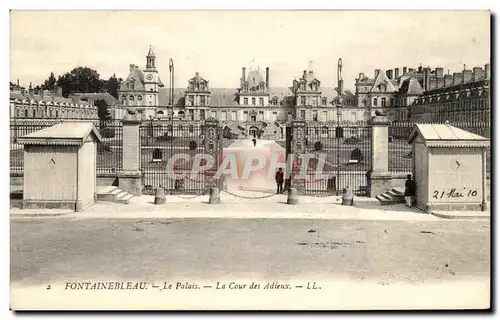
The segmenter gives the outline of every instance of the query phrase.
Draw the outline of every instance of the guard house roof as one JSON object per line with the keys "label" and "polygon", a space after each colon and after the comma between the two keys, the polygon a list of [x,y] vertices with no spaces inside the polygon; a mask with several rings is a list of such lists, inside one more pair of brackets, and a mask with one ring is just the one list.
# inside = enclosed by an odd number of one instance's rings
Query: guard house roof
{"label": "guard house roof", "polygon": [[427,147],[489,147],[489,139],[484,137],[462,129],[446,124],[416,124],[409,137],[409,143],[412,143],[417,136],[421,137]]}
{"label": "guard house roof", "polygon": [[99,143],[102,139],[99,133],[91,122],[63,122],[65,123],[60,123],[48,128],[43,129],[18,138],[18,142],[21,144],[42,145],[81,145],[86,141],[91,134]]}

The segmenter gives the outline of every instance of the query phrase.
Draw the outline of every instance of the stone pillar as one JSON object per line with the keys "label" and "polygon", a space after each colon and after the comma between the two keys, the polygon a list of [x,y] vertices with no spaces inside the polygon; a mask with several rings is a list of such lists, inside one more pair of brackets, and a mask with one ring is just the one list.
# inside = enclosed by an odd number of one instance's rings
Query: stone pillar
{"label": "stone pillar", "polygon": [[371,197],[375,197],[384,192],[389,191],[392,187],[392,174],[388,172],[389,156],[388,131],[389,121],[387,116],[374,116],[370,122],[372,129],[372,135],[371,139],[372,149],[371,155],[372,159],[372,168],[370,176],[369,195]]}
{"label": "stone pillar", "polygon": [[140,170],[140,134],[141,114],[132,115],[128,114],[122,119],[123,129],[122,167],[122,171],[119,172],[119,188],[136,196],[140,196],[142,193],[142,174]]}

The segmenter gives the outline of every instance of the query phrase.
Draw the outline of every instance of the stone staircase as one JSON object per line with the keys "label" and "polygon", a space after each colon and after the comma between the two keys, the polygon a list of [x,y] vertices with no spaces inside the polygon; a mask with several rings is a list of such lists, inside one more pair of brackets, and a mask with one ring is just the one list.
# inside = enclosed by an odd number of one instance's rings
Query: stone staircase
{"label": "stone staircase", "polygon": [[128,193],[128,192],[122,190],[118,187],[114,186],[98,186],[97,189],[97,201],[113,202],[116,203],[128,204],[133,196],[133,195]]}
{"label": "stone staircase", "polygon": [[405,202],[404,195],[404,190],[401,188],[395,187],[389,191],[385,192],[380,195],[376,196],[376,199],[383,205],[389,205],[403,203]]}

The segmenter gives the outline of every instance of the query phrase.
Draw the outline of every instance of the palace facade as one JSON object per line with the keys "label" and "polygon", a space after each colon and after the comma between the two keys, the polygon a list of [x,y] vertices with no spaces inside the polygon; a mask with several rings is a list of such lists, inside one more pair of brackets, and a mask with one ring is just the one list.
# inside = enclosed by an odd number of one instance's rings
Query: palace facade
{"label": "palace facade", "polygon": [[94,105],[92,100],[86,101],[77,96],[71,96],[67,98],[63,98],[61,88],[55,91],[42,90],[36,91],[30,88],[26,90],[18,85],[10,86],[10,119],[56,119],[60,118],[79,119],[98,119],[97,107]]}

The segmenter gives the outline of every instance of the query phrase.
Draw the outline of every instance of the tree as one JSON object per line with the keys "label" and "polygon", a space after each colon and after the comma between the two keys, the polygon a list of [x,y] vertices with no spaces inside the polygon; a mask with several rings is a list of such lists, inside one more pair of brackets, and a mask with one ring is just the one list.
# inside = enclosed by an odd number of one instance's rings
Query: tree
{"label": "tree", "polygon": [[112,117],[109,110],[109,107],[105,101],[105,100],[100,99],[95,102],[95,104],[98,110],[98,116],[100,120],[108,120],[112,119]]}
{"label": "tree", "polygon": [[107,92],[115,98],[118,99],[118,91],[123,80],[122,78],[117,78],[115,74],[111,77],[106,81],[105,82],[105,88],[106,92]]}
{"label": "tree", "polygon": [[102,89],[104,89],[104,82],[98,78],[100,77],[98,72],[88,67],[78,67],[65,74],[59,77],[56,84],[62,88],[63,97],[68,97],[69,93],[70,94],[78,92],[81,93],[92,93],[101,92]]}
{"label": "tree", "polygon": [[56,89],[57,85],[57,81],[53,72],[51,72],[49,76],[39,87],[39,88],[43,90],[47,90],[52,91]]}

